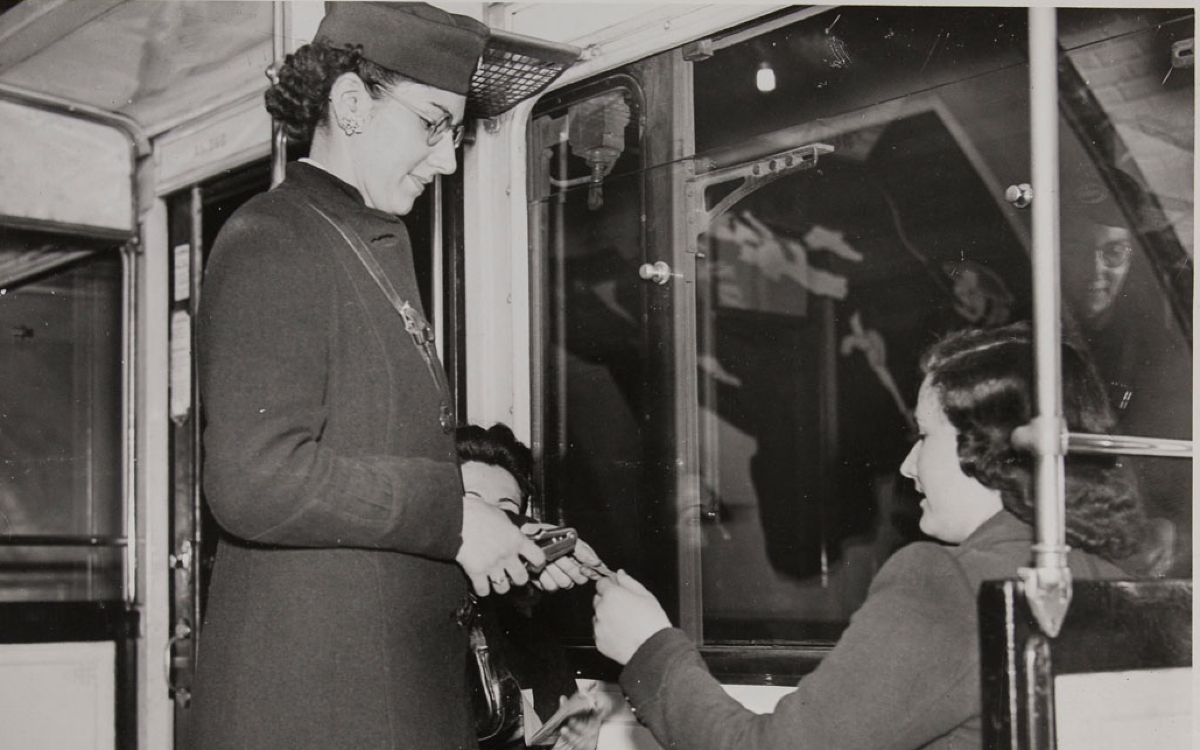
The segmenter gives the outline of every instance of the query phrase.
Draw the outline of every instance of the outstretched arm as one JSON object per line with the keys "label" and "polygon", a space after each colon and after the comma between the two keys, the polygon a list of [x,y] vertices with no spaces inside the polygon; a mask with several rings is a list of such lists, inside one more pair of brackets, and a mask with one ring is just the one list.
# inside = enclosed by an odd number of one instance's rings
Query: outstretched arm
{"label": "outstretched arm", "polygon": [[611,658],[628,660],[619,680],[637,715],[663,746],[710,750],[913,750],[967,722],[979,712],[978,663],[973,590],[949,555],[935,545],[913,545],[895,554],[876,579],[869,597],[831,654],[768,714],[754,714],[728,695],[708,670],[696,648],[680,630],[662,626],[664,617],[645,601],[650,593],[625,581],[599,583],[595,627],[598,647]]}

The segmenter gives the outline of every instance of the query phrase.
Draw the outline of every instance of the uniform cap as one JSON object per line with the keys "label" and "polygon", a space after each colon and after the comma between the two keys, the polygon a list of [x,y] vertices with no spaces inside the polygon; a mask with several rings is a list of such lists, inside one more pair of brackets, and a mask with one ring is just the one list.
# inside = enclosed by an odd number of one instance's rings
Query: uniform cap
{"label": "uniform cap", "polygon": [[425,3],[393,2],[326,2],[326,12],[314,39],[338,48],[361,45],[366,59],[418,82],[467,97],[467,114],[476,117],[494,117],[545,88],[579,57],[579,49],[494,30],[474,18],[445,11]]}

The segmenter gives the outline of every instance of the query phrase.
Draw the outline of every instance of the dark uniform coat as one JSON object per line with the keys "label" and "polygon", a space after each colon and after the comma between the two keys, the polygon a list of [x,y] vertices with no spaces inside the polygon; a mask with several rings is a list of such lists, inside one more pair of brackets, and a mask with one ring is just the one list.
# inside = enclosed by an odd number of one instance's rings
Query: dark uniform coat
{"label": "dark uniform coat", "polygon": [[346,242],[305,203],[305,198],[362,236],[403,298],[420,308],[408,236],[399,218],[366,207],[357,190],[312,165],[292,163],[281,186],[246,203],[225,224],[208,262],[197,324],[201,397],[207,421],[204,433],[204,493],[225,534],[219,544],[203,628],[195,689],[193,747],[197,750],[475,748],[465,677],[466,635],[452,615],[465,601],[468,583],[454,559],[461,543],[462,489],[452,436],[439,427],[439,392],[399,316]]}
{"label": "dark uniform coat", "polygon": [[[913,543],[896,552],[874,578],[867,598],[829,656],[768,714],[756,715],[729,696],[709,673],[700,655],[681,630],[666,628],[644,642],[621,673],[620,682],[639,720],[646,724],[663,746],[693,750],[980,750],[982,742],[977,596],[984,580],[1016,578],[1018,568],[1030,565],[1033,529],[1003,510],[985,522],[957,547],[928,542]],[[1081,550],[1072,550],[1067,561],[1075,579],[1108,579],[1126,576],[1119,567]]]}

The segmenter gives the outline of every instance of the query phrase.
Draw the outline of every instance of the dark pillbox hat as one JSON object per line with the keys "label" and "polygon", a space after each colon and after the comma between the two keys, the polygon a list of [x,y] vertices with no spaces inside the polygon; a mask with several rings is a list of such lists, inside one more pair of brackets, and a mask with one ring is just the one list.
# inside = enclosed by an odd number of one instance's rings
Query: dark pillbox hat
{"label": "dark pillbox hat", "polygon": [[361,45],[366,58],[377,64],[424,84],[466,96],[470,90],[471,80],[488,40],[489,30],[486,25],[470,17],[447,12],[424,3],[388,2],[326,2],[326,14],[320,24],[315,38],[337,47]]}

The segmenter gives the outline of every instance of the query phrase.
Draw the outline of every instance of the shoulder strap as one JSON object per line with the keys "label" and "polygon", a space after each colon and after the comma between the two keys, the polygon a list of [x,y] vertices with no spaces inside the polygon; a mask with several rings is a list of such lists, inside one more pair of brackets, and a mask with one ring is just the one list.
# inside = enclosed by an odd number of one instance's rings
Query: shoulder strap
{"label": "shoulder strap", "polygon": [[451,432],[457,424],[447,377],[436,352],[434,332],[421,311],[402,299],[367,245],[353,229],[342,226],[324,211],[305,198],[309,207],[335,229],[351,248],[404,322],[405,327],[422,357],[438,391],[440,400],[439,419],[443,431]]}

